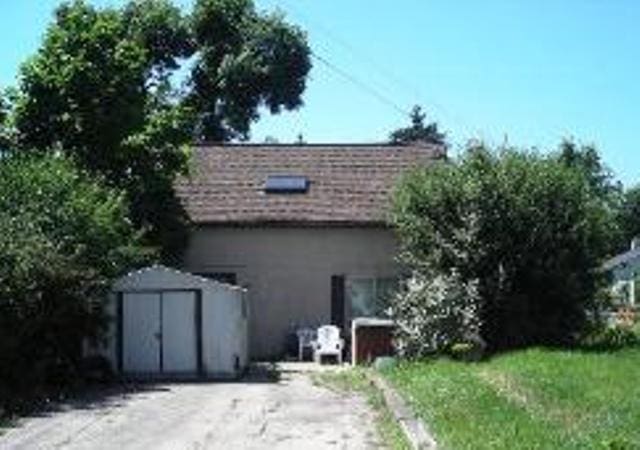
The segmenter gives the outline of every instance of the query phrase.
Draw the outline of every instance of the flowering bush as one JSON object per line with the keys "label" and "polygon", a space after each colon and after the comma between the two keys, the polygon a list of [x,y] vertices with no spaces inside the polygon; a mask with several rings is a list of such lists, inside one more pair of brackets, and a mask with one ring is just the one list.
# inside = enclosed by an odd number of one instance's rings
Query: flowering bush
{"label": "flowering bush", "polygon": [[435,274],[431,276],[416,273],[406,284],[405,289],[398,292],[392,302],[391,311],[397,323],[396,345],[401,355],[411,357],[419,357],[438,352],[449,351],[454,344],[466,342],[478,342],[481,324],[479,309],[480,305],[476,282],[464,282],[457,272],[453,271],[448,274]]}

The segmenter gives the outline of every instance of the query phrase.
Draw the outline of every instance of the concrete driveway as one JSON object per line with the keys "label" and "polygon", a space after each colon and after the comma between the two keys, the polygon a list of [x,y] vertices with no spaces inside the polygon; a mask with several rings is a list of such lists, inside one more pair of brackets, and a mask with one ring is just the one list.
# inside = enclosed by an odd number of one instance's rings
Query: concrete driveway
{"label": "concrete driveway", "polygon": [[341,394],[316,386],[310,381],[310,364],[288,364],[279,366],[278,379],[262,374],[251,376],[242,382],[216,383],[178,383],[141,385],[134,389],[116,389],[83,401],[63,405],[57,410],[26,418],[0,437],[0,449],[34,450],[39,449],[99,450],[128,449],[178,450],[189,449],[368,449],[380,447],[374,428],[373,414],[362,397]]}

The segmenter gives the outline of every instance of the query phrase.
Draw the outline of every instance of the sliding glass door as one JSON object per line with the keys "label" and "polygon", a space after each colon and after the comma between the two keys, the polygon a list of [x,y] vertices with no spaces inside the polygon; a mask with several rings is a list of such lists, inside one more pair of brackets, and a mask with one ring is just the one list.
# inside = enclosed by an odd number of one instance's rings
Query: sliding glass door
{"label": "sliding glass door", "polygon": [[389,306],[391,298],[397,287],[398,281],[394,278],[376,278],[357,277],[353,278],[349,278],[347,284],[347,298],[350,310],[350,318],[363,317],[382,317],[386,316],[385,312]]}

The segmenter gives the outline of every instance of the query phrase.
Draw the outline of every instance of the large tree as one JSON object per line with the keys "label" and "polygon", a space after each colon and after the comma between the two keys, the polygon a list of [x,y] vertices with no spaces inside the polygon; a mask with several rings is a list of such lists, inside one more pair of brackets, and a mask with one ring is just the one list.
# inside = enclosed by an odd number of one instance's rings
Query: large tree
{"label": "large tree", "polygon": [[183,243],[185,219],[173,194],[172,186],[175,176],[187,168],[189,142],[202,139],[220,141],[248,138],[250,125],[259,118],[262,107],[273,113],[299,107],[310,65],[309,50],[304,33],[278,15],[269,15],[257,12],[251,0],[196,0],[191,14],[184,14],[168,0],[133,0],[119,8],[97,8],[81,0],[76,0],[60,6],[39,50],[22,68],[12,122],[15,126],[17,146],[24,150],[66,152],[90,172],[102,174],[111,185],[123,188],[129,193],[135,225],[147,228],[150,241],[164,245],[165,256],[175,256]]}
{"label": "large tree", "polygon": [[417,105],[413,107],[410,116],[411,125],[407,127],[397,129],[390,134],[390,141],[395,144],[410,144],[419,142],[444,145],[446,138],[446,134],[440,131],[436,122],[431,122],[425,125],[426,116],[421,107]]}

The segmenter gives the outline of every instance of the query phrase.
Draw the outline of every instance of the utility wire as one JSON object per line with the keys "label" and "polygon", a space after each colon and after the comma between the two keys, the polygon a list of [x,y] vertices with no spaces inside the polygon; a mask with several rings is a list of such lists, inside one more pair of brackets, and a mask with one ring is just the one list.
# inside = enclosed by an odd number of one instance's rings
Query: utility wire
{"label": "utility wire", "polygon": [[[429,97],[425,97],[421,91],[417,86],[400,77],[370,56],[360,51],[351,44],[337,35],[326,26],[319,22],[311,19],[305,14],[285,0],[281,0],[282,4],[288,9],[292,11],[310,25],[314,25],[320,32],[355,56],[364,61],[371,67],[390,81],[395,85],[404,87],[406,92],[417,98],[418,102],[434,108],[440,111],[443,115],[448,117],[460,127],[469,136],[478,135],[478,131],[473,131],[462,118],[455,114],[450,113],[443,105]],[[374,90],[376,97],[382,96],[386,105],[390,102],[389,98],[381,94],[372,88],[366,87],[367,92]],[[356,78],[342,70],[335,68],[340,70],[342,76],[346,78]],[[402,109],[395,102],[391,102],[395,110]],[[358,84],[364,84],[364,83],[358,80]],[[314,55],[319,60],[318,55]],[[404,111],[403,115],[408,114]]]}
{"label": "utility wire", "polygon": [[285,0],[281,1],[286,7],[311,25],[313,25],[331,40],[353,55],[364,61],[390,81],[397,85],[401,85],[414,96],[422,97],[418,88],[414,85],[401,78],[381,64],[374,58],[362,52],[350,43],[339,36],[326,26],[316,20],[312,20],[309,16],[305,14]]}
{"label": "utility wire", "polygon": [[377,99],[381,102],[393,109],[398,113],[405,118],[410,115],[410,112],[405,109],[373,87],[355,77],[326,59],[326,58],[319,55],[314,51],[311,52],[312,57],[334,72]]}

